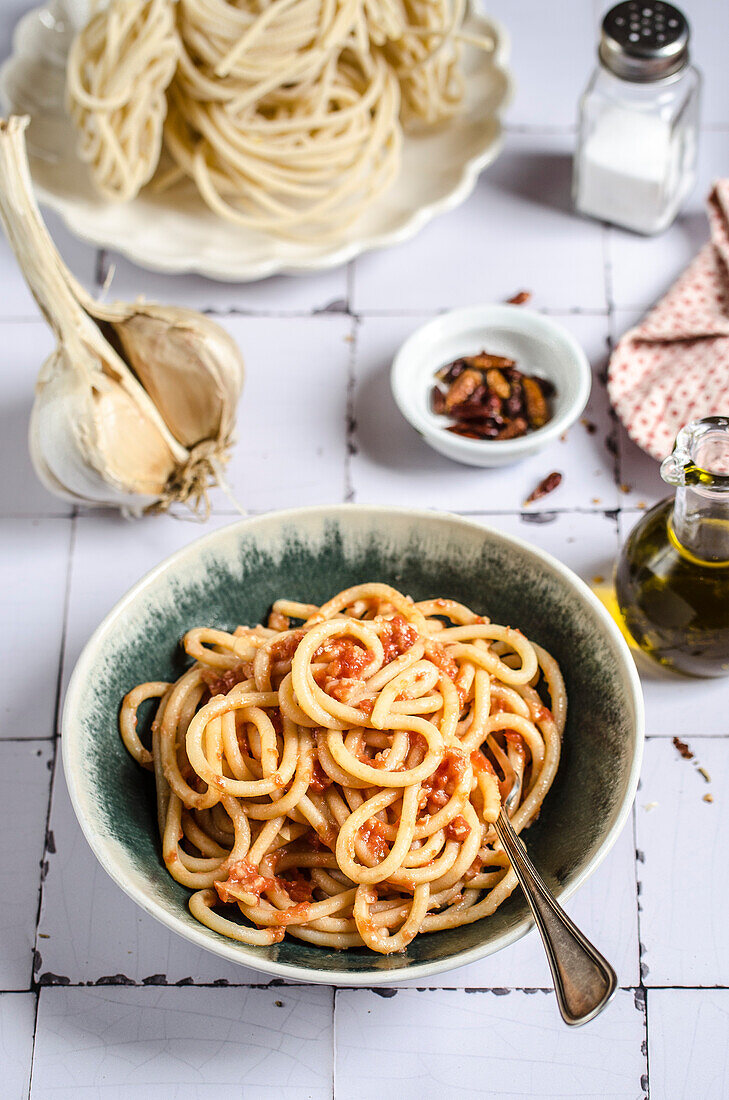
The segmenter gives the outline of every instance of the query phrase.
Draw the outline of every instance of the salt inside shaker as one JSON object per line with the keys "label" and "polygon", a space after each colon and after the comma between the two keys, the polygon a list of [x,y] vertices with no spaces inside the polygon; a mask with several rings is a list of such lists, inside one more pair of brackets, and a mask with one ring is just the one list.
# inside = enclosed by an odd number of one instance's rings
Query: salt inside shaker
{"label": "salt inside shaker", "polygon": [[604,18],[599,49],[599,63],[581,99],[577,150],[574,158],[573,199],[578,212],[645,234],[659,233],[671,224],[695,180],[700,74],[689,63],[689,25],[683,14],[669,3],[628,0],[613,7]]}

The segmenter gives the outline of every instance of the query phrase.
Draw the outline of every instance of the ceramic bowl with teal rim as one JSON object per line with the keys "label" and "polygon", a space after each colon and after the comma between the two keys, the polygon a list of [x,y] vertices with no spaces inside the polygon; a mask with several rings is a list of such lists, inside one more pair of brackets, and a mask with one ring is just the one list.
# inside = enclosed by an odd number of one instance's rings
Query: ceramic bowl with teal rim
{"label": "ceramic bowl with teal rim", "polygon": [[87,643],[70,681],[63,712],[62,743],[65,774],[74,808],[89,844],[113,880],[148,913],[194,943],[227,958],[279,978],[346,985],[392,984],[406,978],[422,979],[477,960],[516,941],[533,925],[519,889],[491,916],[464,927],[417,936],[404,953],[382,956],[363,948],[336,952],[288,938],[269,948],[237,943],[199,924],[187,910],[190,891],[169,877],[161,857],[152,778],[126,753],[116,726],[122,696],[139,681],[177,679],[187,663],[178,641],[192,626],[207,625],[227,629],[264,620],[274,600],[281,597],[320,604],[343,588],[365,581],[387,582],[416,599],[451,597],[501,623],[519,627],[529,638],[548,649],[560,663],[568,692],[568,716],[559,771],[536,822],[523,834],[530,856],[562,902],[588,878],[612,847],[628,815],[637,786],[643,743],[643,704],[636,668],[618,628],[588,587],[557,560],[522,541],[455,516],[409,510],[346,505],[287,511],[244,520],[201,538],[157,566],[118,603]]}

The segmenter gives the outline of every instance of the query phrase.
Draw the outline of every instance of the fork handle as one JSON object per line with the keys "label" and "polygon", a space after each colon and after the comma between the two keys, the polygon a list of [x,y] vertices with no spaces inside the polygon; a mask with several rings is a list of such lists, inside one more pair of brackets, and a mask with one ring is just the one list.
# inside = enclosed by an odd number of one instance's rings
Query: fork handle
{"label": "fork handle", "polygon": [[544,945],[554,982],[559,1010],[565,1022],[571,1026],[583,1024],[596,1016],[607,1004],[617,988],[617,976],[608,962],[577,928],[552,895],[526,853],[509,819],[502,809],[495,824],[497,835],[509,859],[533,914]]}

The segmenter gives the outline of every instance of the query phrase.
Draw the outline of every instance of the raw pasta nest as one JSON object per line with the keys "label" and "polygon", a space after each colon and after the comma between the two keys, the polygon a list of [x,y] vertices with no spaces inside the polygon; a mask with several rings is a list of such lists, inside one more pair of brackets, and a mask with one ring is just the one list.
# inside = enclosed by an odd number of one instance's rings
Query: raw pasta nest
{"label": "raw pasta nest", "polygon": [[78,150],[100,192],[110,200],[129,201],[156,175],[153,186],[163,191],[185,177],[193,181],[206,204],[220,217],[277,237],[324,241],[355,221],[395,179],[399,171],[403,125],[441,123],[458,111],[464,97],[460,53],[463,40],[490,50],[493,42],[464,35],[464,0],[222,0],[112,0],[76,35],[68,59],[66,100],[79,133]]}

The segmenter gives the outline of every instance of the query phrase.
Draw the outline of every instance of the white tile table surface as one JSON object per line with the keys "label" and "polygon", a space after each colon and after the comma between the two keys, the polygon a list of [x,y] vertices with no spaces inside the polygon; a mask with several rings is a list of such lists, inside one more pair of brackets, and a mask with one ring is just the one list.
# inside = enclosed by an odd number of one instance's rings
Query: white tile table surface
{"label": "white tile table surface", "polygon": [[[110,515],[79,512],[47,494],[35,480],[24,441],[35,376],[52,343],[2,239],[0,239],[0,519],[0,604],[7,641],[0,672],[0,812],[13,855],[0,862],[0,1096],[4,1099],[87,1096],[180,1098],[210,1096],[306,1098],[452,1097],[716,1100],[729,1095],[729,800],[729,691],[726,683],[677,680],[639,663],[646,698],[648,738],[642,782],[631,819],[605,863],[567,908],[617,966],[621,989],[610,1009],[583,1030],[567,1031],[558,1020],[546,964],[535,932],[497,956],[438,977],[431,989],[353,990],[282,986],[198,950],[145,916],[105,877],[80,834],[66,793],[58,750],[58,705],[74,662],[97,621],[144,571],[203,531],[231,521],[231,503],[215,493],[212,517],[203,527],[164,516],[129,523]],[[664,495],[655,464],[637,450],[611,415],[603,381],[609,347],[673,280],[707,235],[702,203],[713,177],[729,174],[729,7],[714,0],[685,0],[705,83],[699,181],[677,223],[659,239],[644,239],[573,217],[568,204],[576,99],[590,71],[601,0],[491,0],[490,9],[511,31],[518,90],[509,111],[506,149],[465,205],[431,224],[414,241],[309,279],[276,278],[252,285],[217,284],[198,277],[165,278],[75,240],[54,217],[48,221],[64,257],[80,279],[98,289],[113,267],[112,295],[144,295],[212,311],[243,348],[249,371],[229,481],[251,513],[300,504],[352,501],[448,508],[525,537],[554,554],[589,582],[608,576],[617,548],[643,509]],[[506,298],[522,288],[533,291],[533,306],[557,316],[586,348],[595,381],[586,419],[543,455],[498,473],[467,469],[434,455],[400,419],[390,400],[386,371],[399,344],[421,320],[451,306]],[[522,500],[552,467],[565,473],[561,488],[525,512]],[[4,0],[0,6],[0,56],[9,50],[11,28],[29,0]],[[689,742],[696,761],[682,760],[671,742],[677,734]]]}

